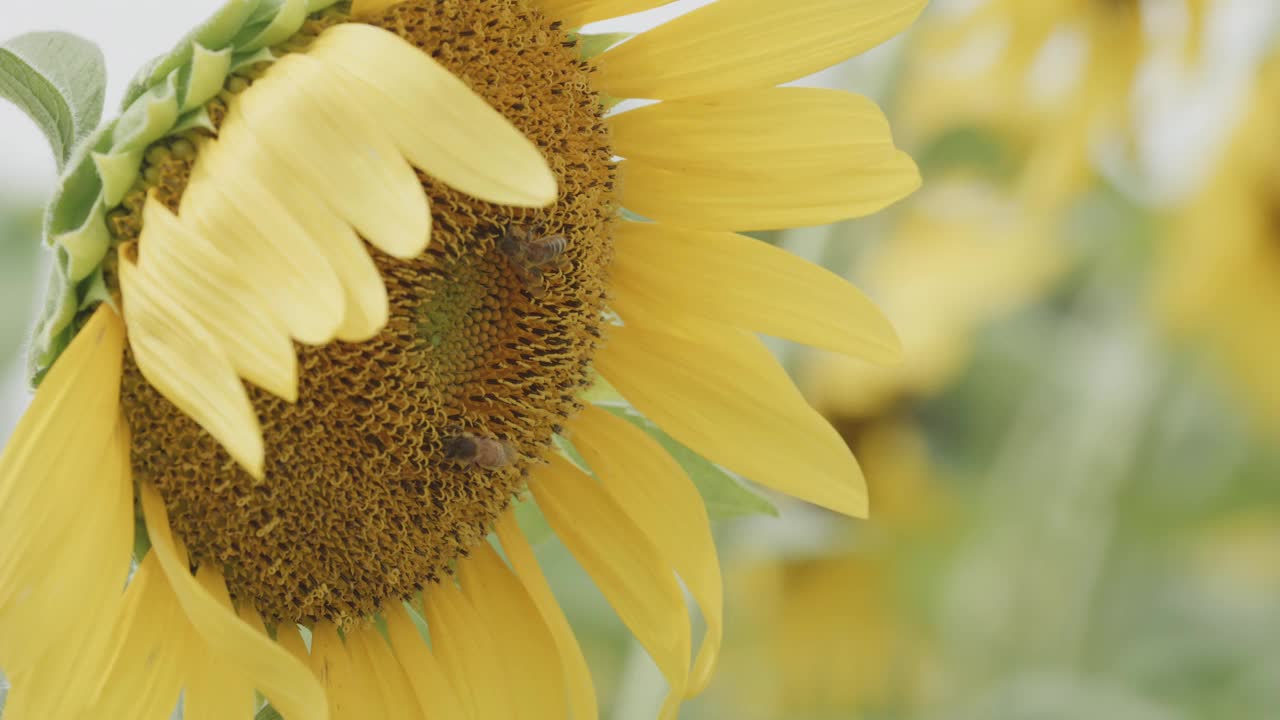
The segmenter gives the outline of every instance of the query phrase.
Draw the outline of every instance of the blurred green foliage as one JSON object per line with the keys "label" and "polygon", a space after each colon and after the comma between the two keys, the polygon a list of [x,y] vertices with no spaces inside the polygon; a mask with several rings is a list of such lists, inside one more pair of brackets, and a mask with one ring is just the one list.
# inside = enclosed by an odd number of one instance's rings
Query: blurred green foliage
{"label": "blurred green foliage", "polygon": [[12,360],[21,350],[25,342],[25,335],[32,325],[33,309],[38,301],[37,295],[41,282],[38,268],[41,261],[40,224],[40,210],[37,202],[23,203],[0,194],[0,309],[0,365]]}
{"label": "blurred green foliage", "polygon": [[[39,287],[41,253],[40,240],[40,210],[37,203],[25,203],[0,194],[0,434],[7,435],[7,425],[12,418],[16,417],[25,396],[21,388],[5,387],[6,377],[18,377],[13,373],[5,373],[5,369],[16,363],[20,363],[27,333],[32,325]],[[0,710],[2,710],[7,693],[7,684],[0,674]]]}

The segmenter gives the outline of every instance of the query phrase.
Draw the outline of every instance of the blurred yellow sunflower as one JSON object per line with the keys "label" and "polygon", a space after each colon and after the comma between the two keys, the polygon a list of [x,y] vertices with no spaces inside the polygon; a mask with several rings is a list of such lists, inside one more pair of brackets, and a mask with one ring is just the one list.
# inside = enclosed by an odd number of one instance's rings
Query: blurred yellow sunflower
{"label": "blurred yellow sunflower", "polygon": [[1008,189],[975,175],[956,171],[939,177],[888,216],[881,242],[852,261],[848,272],[878,300],[903,338],[905,361],[889,368],[818,350],[804,354],[796,372],[808,400],[828,418],[861,462],[868,479],[871,519],[855,528],[834,530],[818,551],[765,552],[727,566],[730,594],[743,598],[734,608],[733,624],[747,629],[726,642],[723,664],[731,692],[712,692],[709,699],[728,716],[749,720],[911,716],[926,708],[939,676],[937,646],[922,585],[936,581],[930,567],[959,534],[961,518],[920,428],[911,419],[912,404],[941,392],[968,366],[978,331],[1001,314],[1043,295],[1065,268],[1065,254],[1051,239],[1048,221],[1010,195]]}
{"label": "blurred yellow sunflower", "polygon": [[[39,391],[0,459],[0,665],[12,680],[8,718],[168,718],[181,692],[187,719],[252,717],[257,689],[287,718],[596,718],[597,704],[584,658],[512,514],[511,500],[525,488],[671,683],[665,717],[709,683],[723,633],[720,572],[704,506],[681,467],[644,431],[579,399],[598,374],[674,438],[718,464],[779,490],[852,516],[867,511],[860,470],[839,436],[804,400],[753,333],[766,333],[890,363],[901,353],[892,329],[867,298],[835,275],[733,231],[822,223],[873,212],[917,188],[919,175],[871,101],[842,92],[779,86],[874,46],[910,25],[924,0],[719,0],[586,60],[570,27],[666,4],[661,0],[232,1],[173,52],[140,74],[122,115],[81,147],[51,208],[49,230],[60,260],[48,310],[33,347]],[[708,628],[695,660],[681,581],[699,605]],[[570,436],[592,475],[553,452],[555,435]],[[624,97],[661,101],[606,118],[604,106]]]}
{"label": "blurred yellow sunflower", "polygon": [[878,366],[853,357],[818,351],[806,353],[798,370],[800,384],[810,402],[838,426],[889,412],[897,401],[937,394],[964,369],[971,355],[974,336],[985,322],[1045,292],[1066,265],[1062,249],[1050,240],[1049,222],[1026,207],[996,184],[960,172],[937,180],[894,213],[893,222],[880,245],[855,259],[848,273],[875,298],[898,330],[905,349],[905,362],[894,366]]}
{"label": "blurred yellow sunflower", "polygon": [[954,508],[933,464],[925,437],[903,410],[913,402],[940,393],[968,365],[976,335],[984,324],[1045,292],[1065,267],[1063,252],[1049,240],[1048,223],[995,183],[962,171],[939,177],[887,217],[881,242],[853,258],[848,272],[875,297],[899,331],[906,360],[890,368],[819,350],[804,354],[797,368],[799,383],[812,404],[826,416],[860,460],[868,478],[871,522],[829,537],[820,551],[770,552],[731,564],[727,569],[731,594],[740,598],[732,618],[744,630],[725,644],[724,663],[730,692],[713,692],[709,700],[727,716],[753,720],[907,715],[921,706],[936,668],[933,643],[912,573],[917,549],[947,546],[938,538],[953,532]]}
{"label": "blurred yellow sunflower", "polygon": [[874,513],[869,527],[859,527],[856,533],[839,533],[818,552],[768,552],[727,566],[730,593],[742,598],[732,613],[735,624],[745,629],[728,640],[724,652],[724,674],[733,681],[708,696],[726,716],[750,720],[856,717],[878,712],[893,717],[903,716],[924,691],[933,662],[930,636],[910,588],[914,548],[925,545],[949,525],[950,508],[930,460],[927,444],[920,431],[902,418],[886,417],[847,432],[868,475]]}
{"label": "blurred yellow sunflower", "polygon": [[1027,153],[1026,199],[1038,207],[1054,208],[1086,185],[1092,176],[1089,150],[1100,135],[1129,137],[1131,99],[1140,66],[1154,46],[1175,42],[1194,52],[1201,33],[1208,0],[1179,0],[1160,9],[1185,12],[1184,32],[1152,33],[1152,9],[1139,0],[983,0],[977,2],[941,6],[920,33],[904,100],[904,116],[911,118],[912,131],[928,135],[956,125],[977,124],[1004,132]]}
{"label": "blurred yellow sunflower", "polygon": [[1280,63],[1265,69],[1253,97],[1217,167],[1198,194],[1183,205],[1172,220],[1170,236],[1160,247],[1159,304],[1168,326],[1177,336],[1199,343],[1238,383],[1242,400],[1267,427],[1280,429],[1280,336],[1270,330],[1280,318],[1280,156],[1273,141],[1276,124],[1280,119]]}

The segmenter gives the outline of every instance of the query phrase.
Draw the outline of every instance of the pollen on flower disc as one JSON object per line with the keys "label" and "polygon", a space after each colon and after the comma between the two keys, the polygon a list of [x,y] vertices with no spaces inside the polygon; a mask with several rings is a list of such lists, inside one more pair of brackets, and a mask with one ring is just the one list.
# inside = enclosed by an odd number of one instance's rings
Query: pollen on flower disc
{"label": "pollen on flower disc", "polygon": [[[173,526],[197,562],[218,564],[237,600],[251,603],[270,621],[346,620],[376,612],[386,600],[410,597],[428,583],[451,575],[451,563],[481,541],[524,482],[532,465],[548,453],[553,435],[575,410],[600,333],[611,251],[612,157],[599,99],[567,34],[523,0],[421,0],[399,4],[372,22],[415,44],[461,78],[539,146],[558,179],[562,197],[549,210],[514,210],[474,200],[419,174],[433,212],[433,242],[424,257],[401,261],[371,249],[389,291],[392,317],[384,331],[370,342],[299,348],[300,398],[293,405],[250,387],[266,441],[266,475],[260,483],[238,468],[218,444],[148,384],[130,360],[122,386],[123,402],[133,434],[133,464],[138,481],[154,483],[165,500]],[[110,222],[118,237],[137,237],[139,193],[152,188],[175,210],[192,163],[188,144],[149,151],[142,184]],[[535,283],[496,246],[510,223],[568,239],[562,260]],[[513,461],[498,468],[464,461],[450,453],[460,435],[504,442]],[[301,36],[344,18],[331,11],[310,21]],[[210,108],[215,121],[225,109],[226,94]]]}

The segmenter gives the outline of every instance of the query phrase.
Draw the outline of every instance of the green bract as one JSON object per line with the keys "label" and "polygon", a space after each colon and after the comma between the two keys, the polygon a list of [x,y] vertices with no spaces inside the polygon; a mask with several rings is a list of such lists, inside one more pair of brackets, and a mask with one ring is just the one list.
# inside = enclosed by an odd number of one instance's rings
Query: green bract
{"label": "green bract", "polygon": [[120,203],[136,181],[146,148],[158,140],[194,127],[212,128],[204,106],[220,92],[228,75],[241,67],[274,59],[268,48],[297,34],[308,14],[336,4],[340,0],[229,0],[219,11],[180,42],[172,52],[151,62],[137,75],[126,94],[120,116],[82,139],[68,156],[58,188],[45,217],[45,238],[56,254],[43,313],[32,341],[29,369],[33,383],[37,385],[79,329],[77,319],[86,309],[109,299],[102,278],[102,266],[113,241],[106,225],[106,214]]}

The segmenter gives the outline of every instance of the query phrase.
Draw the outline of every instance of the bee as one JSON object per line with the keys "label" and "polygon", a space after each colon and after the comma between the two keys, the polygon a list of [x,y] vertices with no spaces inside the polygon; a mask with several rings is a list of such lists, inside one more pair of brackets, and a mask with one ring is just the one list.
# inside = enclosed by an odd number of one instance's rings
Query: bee
{"label": "bee", "polygon": [[498,250],[504,254],[520,276],[526,288],[535,299],[545,296],[544,274],[547,269],[559,267],[569,241],[562,235],[540,236],[535,228],[529,225],[519,225],[511,222],[497,244]]}
{"label": "bee", "polygon": [[493,470],[509,466],[516,458],[517,454],[510,444],[497,439],[461,434],[446,440],[444,446],[446,457],[467,464],[473,464],[486,469]]}

